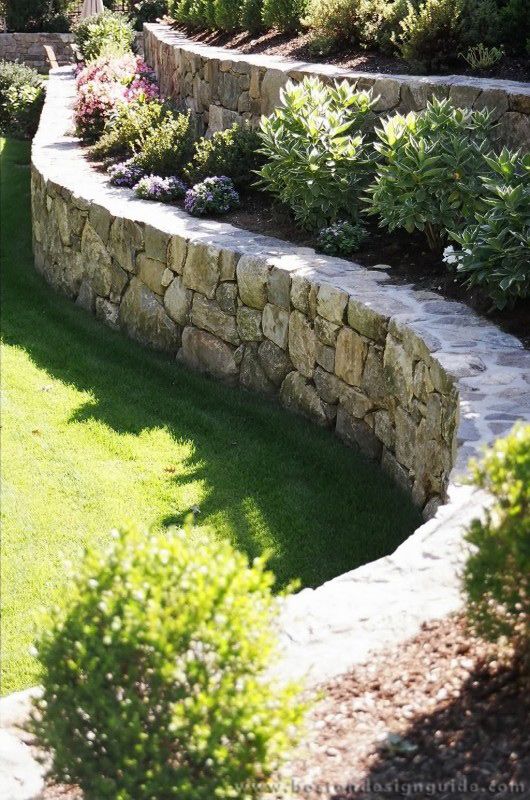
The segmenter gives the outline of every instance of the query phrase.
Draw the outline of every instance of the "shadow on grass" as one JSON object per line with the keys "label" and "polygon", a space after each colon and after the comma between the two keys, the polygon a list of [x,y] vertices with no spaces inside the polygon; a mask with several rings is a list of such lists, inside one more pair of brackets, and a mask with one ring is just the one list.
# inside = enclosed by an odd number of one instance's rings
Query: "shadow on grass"
{"label": "shadow on grass", "polygon": [[[4,342],[24,348],[38,368],[96,398],[79,408],[71,424],[96,419],[119,433],[139,435],[144,430],[166,428],[176,440],[193,442],[193,459],[178,468],[175,484],[201,478],[208,490],[199,517],[207,525],[220,512],[229,523],[234,544],[253,557],[272,544],[276,554],[271,563],[280,584],[298,577],[303,585],[314,586],[338,574],[391,552],[421,521],[407,498],[376,467],[323,431],[264,400],[194,374],[165,357],[146,350],[119,333],[107,329],[68,300],[55,294],[34,270],[31,249],[29,194],[28,143],[7,141],[2,153],[2,325]],[[186,509],[169,507],[160,524],[178,521]],[[257,515],[268,531],[265,541],[258,540],[255,534]]]}

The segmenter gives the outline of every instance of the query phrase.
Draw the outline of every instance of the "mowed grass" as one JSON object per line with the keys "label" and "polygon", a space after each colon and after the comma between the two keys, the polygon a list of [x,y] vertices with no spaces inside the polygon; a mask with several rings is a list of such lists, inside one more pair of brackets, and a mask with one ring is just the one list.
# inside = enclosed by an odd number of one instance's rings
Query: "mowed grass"
{"label": "mowed grass", "polygon": [[2,354],[2,618],[3,694],[30,685],[38,679],[38,666],[29,653],[41,607],[60,597],[66,577],[87,543],[103,545],[112,528],[129,521],[145,527],[175,524],[194,506],[200,507],[199,523],[226,537],[251,558],[268,549],[279,587],[297,577],[303,586],[313,586],[393,550],[421,521],[409,502],[377,469],[329,434],[259,398],[192,373],[168,359],[140,347],[121,334],[110,331],[66,299],[55,294],[34,270],[31,253],[29,144],[7,140],[3,145],[1,170]]}

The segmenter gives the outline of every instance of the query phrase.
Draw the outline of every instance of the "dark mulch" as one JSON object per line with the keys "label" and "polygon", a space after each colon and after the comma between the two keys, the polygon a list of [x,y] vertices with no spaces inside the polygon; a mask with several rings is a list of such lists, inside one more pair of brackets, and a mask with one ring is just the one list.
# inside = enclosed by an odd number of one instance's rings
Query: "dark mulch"
{"label": "dark mulch", "polygon": [[380,797],[389,800],[406,796],[467,799],[483,796],[530,798],[530,686],[504,652],[469,635],[462,617],[454,616],[424,626],[420,634],[399,648],[378,655],[369,662],[325,687],[325,696],[312,713],[305,749],[291,765],[296,800],[342,800]]}
{"label": "dark mulch", "polygon": [[[285,57],[308,63],[330,63],[353,71],[372,72],[390,74],[417,74],[418,70],[410,63],[396,56],[388,56],[376,51],[370,51],[356,47],[345,48],[324,56],[314,52],[310,47],[310,33],[281,33],[277,31],[269,31],[260,35],[247,32],[224,33],[192,29],[187,26],[175,25],[176,29],[192,39],[209,45],[229,48],[245,54],[261,54]],[[472,71],[462,58],[447,66],[447,73],[520,81],[530,81],[530,59],[525,57],[515,58],[506,56],[489,71]]]}
{"label": "dark mulch", "polygon": [[[369,224],[369,236],[358,251],[350,259],[369,268],[381,265],[390,265],[387,273],[395,283],[411,283],[418,288],[433,291],[447,298],[463,302],[507,331],[518,337],[526,347],[530,348],[530,299],[520,302],[508,311],[500,312],[491,308],[491,301],[477,290],[469,290],[444,263],[440,253],[434,253],[427,248],[424,237],[420,232],[410,235],[403,231],[396,231],[390,234],[373,222]],[[274,205],[267,194],[252,192],[242,196],[240,209],[221,219],[241,228],[287,240],[303,246],[314,246],[316,240],[296,227],[285,209]]]}

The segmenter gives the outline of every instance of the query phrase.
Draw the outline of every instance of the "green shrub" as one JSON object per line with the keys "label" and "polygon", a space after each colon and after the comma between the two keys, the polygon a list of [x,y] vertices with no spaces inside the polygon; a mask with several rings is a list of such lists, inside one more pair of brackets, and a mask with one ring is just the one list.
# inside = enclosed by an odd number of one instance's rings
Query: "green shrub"
{"label": "green shrub", "polygon": [[371,149],[359,132],[374,104],[368,92],[355,92],[347,82],[328,87],[316,78],[307,78],[300,85],[289,82],[280,95],[281,105],[269,117],[262,117],[260,133],[262,145],[260,151],[267,161],[259,172],[261,185],[277,197],[291,209],[297,222],[305,228],[315,231],[338,219],[355,219],[358,211],[358,196],[367,179],[371,165]]}
{"label": "green shrub", "polygon": [[333,225],[322,229],[319,233],[317,243],[317,248],[328,255],[337,256],[348,256],[357,251],[362,243],[367,237],[367,232],[364,226],[360,223],[354,224],[346,221],[338,222]]}
{"label": "green shrub", "polygon": [[178,113],[174,114],[167,114],[156,128],[150,128],[145,137],[141,149],[134,157],[134,163],[146,173],[164,177],[176,175],[180,172],[191,156],[193,138],[190,117],[189,113]]}
{"label": "green shrub", "polygon": [[240,25],[242,29],[255,33],[256,33],[264,29],[264,24],[262,18],[262,0],[242,0],[240,10]]}
{"label": "green shrub", "polygon": [[38,704],[42,718],[36,725],[39,740],[53,755],[52,773],[59,779],[79,784],[87,800],[147,800],[166,798],[254,800],[261,796],[264,782],[274,771],[293,742],[304,711],[293,685],[281,687],[265,677],[276,649],[275,623],[279,607],[270,590],[273,579],[259,558],[251,565],[226,542],[172,530],[159,534],[119,533],[107,553],[88,552],[62,609],[54,609],[37,646],[43,672],[44,701]]}
{"label": "green shrub", "polygon": [[435,97],[423,112],[411,112],[405,117],[397,113],[383,122],[382,128],[376,129],[379,141],[375,146],[379,156],[375,182],[368,188],[369,213],[378,215],[380,225],[389,229],[403,228],[410,233],[415,229],[425,232],[430,247],[435,250],[442,247],[447,235],[447,230],[461,230],[466,222],[473,218],[481,191],[480,174],[483,168],[490,127],[490,113],[486,111],[473,111],[454,108],[448,100],[438,101]]}
{"label": "green shrub", "polygon": [[446,253],[446,261],[457,265],[458,272],[465,277],[468,285],[480,287],[493,301],[497,307],[502,308],[520,298],[530,297],[530,153],[523,156],[504,149],[500,155],[492,155],[486,158],[492,173],[482,179],[485,209],[476,215],[475,221],[468,225],[461,234],[453,232],[452,236],[461,246],[461,250],[455,251],[450,247]]}
{"label": "green shrub", "polygon": [[6,0],[5,7],[6,25],[9,30],[24,32],[65,32],[69,30],[69,22],[66,12],[67,0]]}
{"label": "green shrub", "polygon": [[107,122],[103,134],[97,143],[91,149],[92,155],[97,158],[104,158],[122,155],[127,156],[131,155],[142,149],[143,145],[151,130],[157,128],[166,117],[172,113],[168,104],[157,100],[151,100],[147,103],[143,97],[132,101],[120,103]]}
{"label": "green shrub", "polygon": [[475,519],[468,530],[467,539],[474,548],[465,566],[464,583],[469,618],[474,627],[480,634],[493,641],[507,635],[520,655],[530,663],[530,425],[518,424],[506,438],[497,440],[480,463],[472,463],[472,479],[475,485],[489,492],[494,498],[494,506],[487,511],[483,520]]}
{"label": "green shrub", "polygon": [[281,31],[293,31],[298,30],[301,26],[301,20],[305,14],[306,8],[307,0],[263,0],[262,17],[265,27],[270,28],[276,28]]}
{"label": "green shrub", "polygon": [[143,30],[143,24],[147,22],[153,22],[167,15],[168,11],[168,4],[167,0],[141,0],[133,5],[132,14],[133,27],[138,31]]}
{"label": "green shrub", "polygon": [[35,133],[37,129],[44,99],[44,92],[43,81],[36,70],[18,63],[0,61],[0,133],[23,138],[31,138]]}
{"label": "green shrub", "polygon": [[232,31],[237,30],[240,26],[240,20],[241,0],[213,0],[213,14],[215,26],[221,30],[226,31]]}
{"label": "green shrub", "polygon": [[367,48],[378,48],[383,51],[393,51],[392,38],[399,29],[399,21],[405,17],[407,9],[407,0],[309,0],[304,25],[310,28],[312,35],[312,49],[324,55],[341,46],[360,45]]}
{"label": "green shrub", "polygon": [[486,47],[495,45],[500,43],[499,32],[500,23],[499,16],[499,8],[497,0],[466,0],[463,15],[462,44],[468,46],[474,46],[482,43]]}
{"label": "green shrub", "polygon": [[184,170],[184,175],[190,184],[194,184],[209,176],[224,175],[232,179],[233,183],[239,188],[247,186],[255,179],[255,171],[261,167],[264,159],[258,151],[262,142],[257,132],[249,127],[234,124],[231,128],[216,132],[209,138],[203,137],[195,143],[193,158]]}
{"label": "green shrub", "polygon": [[530,55],[530,3],[526,0],[508,0],[508,3],[502,5],[499,12],[500,28],[500,41],[504,44],[507,51],[517,55]]}
{"label": "green shrub", "polygon": [[134,32],[131,24],[126,16],[120,13],[106,10],[102,13],[82,20],[74,27],[75,42],[81,52],[82,58],[86,61],[92,61],[103,55],[111,55],[118,56],[129,52],[132,48],[134,37]]}
{"label": "green shrub", "polygon": [[396,38],[401,56],[427,70],[437,70],[454,60],[461,49],[463,41],[463,13],[466,0],[425,0],[418,6],[409,0],[407,15],[400,22],[401,31]]}

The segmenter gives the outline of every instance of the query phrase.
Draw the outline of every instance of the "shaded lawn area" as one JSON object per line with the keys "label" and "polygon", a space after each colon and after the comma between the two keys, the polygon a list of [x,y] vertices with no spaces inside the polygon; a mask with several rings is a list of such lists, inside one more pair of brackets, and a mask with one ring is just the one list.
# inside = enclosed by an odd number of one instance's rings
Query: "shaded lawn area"
{"label": "shaded lawn area", "polygon": [[32,260],[29,197],[29,143],[6,140],[2,152],[1,185],[2,330],[2,510],[3,694],[26,686],[38,680],[37,667],[29,652],[40,607],[59,595],[67,574],[87,543],[104,542],[111,528],[129,521],[144,527],[176,523],[194,504],[201,509],[199,521],[253,557],[267,548],[279,587],[297,577],[303,586],[313,586],[393,550],[421,521],[408,499],[368,462],[326,432],[253,395],[222,386],[136,344],[105,327],[69,301],[55,294],[34,270]]}

